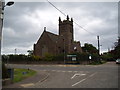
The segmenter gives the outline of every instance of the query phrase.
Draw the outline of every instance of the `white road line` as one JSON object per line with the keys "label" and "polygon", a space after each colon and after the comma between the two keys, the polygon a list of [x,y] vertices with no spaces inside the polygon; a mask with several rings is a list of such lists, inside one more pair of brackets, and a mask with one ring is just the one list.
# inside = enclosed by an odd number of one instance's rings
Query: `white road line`
{"label": "white road line", "polygon": [[74,86],[86,80],[86,79],[87,78],[83,79],[80,81],[72,85],[73,86]]}
{"label": "white road line", "polygon": [[72,79],[77,76],[83,76],[87,74],[83,74],[77,73],[75,74],[70,78]]}
{"label": "white road line", "polygon": [[72,79],[77,75],[75,74],[70,78]]}
{"label": "white road line", "polygon": [[[57,70],[38,70],[41,71],[48,71],[59,72],[63,72],[76,73],[84,73],[84,71],[69,71]],[[87,73],[87,72],[86,71],[86,73]]]}
{"label": "white road line", "polygon": [[93,76],[98,72],[96,72],[92,74],[86,78],[85,78],[78,82],[72,85],[73,86],[74,86],[80,83]]}
{"label": "white road line", "polygon": [[55,71],[58,72],[62,72],[59,70]]}
{"label": "white road line", "polygon": [[66,71],[69,72],[74,72],[72,71]]}
{"label": "white road line", "polygon": [[90,77],[94,76],[97,72],[94,73],[89,76]]}
{"label": "white road line", "polygon": [[79,72],[77,71],[72,71],[75,72]]}

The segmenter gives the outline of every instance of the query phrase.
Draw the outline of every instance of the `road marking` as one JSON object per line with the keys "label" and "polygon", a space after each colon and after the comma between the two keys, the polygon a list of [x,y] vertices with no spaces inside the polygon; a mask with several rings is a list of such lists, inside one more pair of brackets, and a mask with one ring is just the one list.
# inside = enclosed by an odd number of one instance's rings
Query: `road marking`
{"label": "road marking", "polygon": [[[73,86],[74,86],[80,83],[93,76],[98,72],[96,72],[92,74],[86,78],[82,79],[82,80],[72,85]],[[73,76],[73,78],[74,78],[74,77]]]}
{"label": "road marking", "polygon": [[89,76],[90,77],[94,76],[97,72],[94,73]]}
{"label": "road marking", "polygon": [[74,72],[72,71],[66,71],[69,72]]}
{"label": "road marking", "polygon": [[87,78],[83,79],[80,81],[72,85],[73,86],[74,86],[86,80],[86,79]]}
{"label": "road marking", "polygon": [[57,70],[57,72],[61,72],[61,70]]}
{"label": "road marking", "polygon": [[22,84],[19,86],[25,87],[23,88],[28,87],[35,85],[33,84],[35,83],[29,83],[27,84]]}
{"label": "road marking", "polygon": [[76,73],[84,73],[84,72],[88,73],[88,71],[69,71],[57,70],[38,70],[41,71],[48,71],[59,72],[63,72]]}
{"label": "road marking", "polygon": [[72,79],[77,76],[83,76],[87,74],[83,74],[77,73],[78,74],[74,74],[71,78]]}
{"label": "road marking", "polygon": [[72,71],[75,72],[79,72],[77,71]]}

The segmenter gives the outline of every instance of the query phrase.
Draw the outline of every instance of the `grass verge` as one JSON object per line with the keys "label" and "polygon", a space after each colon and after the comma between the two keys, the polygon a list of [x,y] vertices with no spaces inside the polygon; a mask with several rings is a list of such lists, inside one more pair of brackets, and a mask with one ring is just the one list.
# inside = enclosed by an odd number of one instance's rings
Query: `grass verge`
{"label": "grass verge", "polygon": [[24,79],[25,79],[36,74],[37,72],[33,70],[27,69],[14,69],[14,77],[13,82],[15,83],[23,80]]}

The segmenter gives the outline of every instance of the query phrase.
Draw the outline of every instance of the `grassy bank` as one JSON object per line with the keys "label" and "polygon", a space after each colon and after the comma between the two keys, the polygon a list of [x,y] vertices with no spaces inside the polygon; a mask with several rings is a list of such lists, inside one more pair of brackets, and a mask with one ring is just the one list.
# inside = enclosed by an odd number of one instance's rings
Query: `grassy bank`
{"label": "grassy bank", "polygon": [[28,69],[14,69],[14,78],[13,82],[17,82],[22,81],[22,80],[34,75],[37,73],[36,71]]}

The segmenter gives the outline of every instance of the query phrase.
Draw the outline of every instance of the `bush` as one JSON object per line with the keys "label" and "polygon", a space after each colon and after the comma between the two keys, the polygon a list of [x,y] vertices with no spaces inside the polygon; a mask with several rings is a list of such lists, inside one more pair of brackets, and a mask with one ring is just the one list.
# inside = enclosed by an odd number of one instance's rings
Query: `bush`
{"label": "bush", "polygon": [[54,60],[54,56],[52,54],[46,53],[44,58],[42,58],[46,61],[53,61]]}
{"label": "bush", "polygon": [[27,62],[27,63],[32,61],[36,61],[40,60],[40,57],[38,56],[30,55],[26,55],[22,54],[16,55],[10,54],[12,55],[2,55],[2,60],[4,63],[8,63],[15,62],[19,63],[24,62],[22,63],[26,62]]}
{"label": "bush", "polygon": [[[64,60],[64,54],[60,54],[55,56],[55,55],[53,59],[54,61],[63,61]],[[65,55],[65,56],[67,56]],[[66,58],[66,57],[65,58]]]}
{"label": "bush", "polygon": [[[13,63],[28,63],[26,64],[30,63],[32,63],[36,62],[34,63],[41,61],[58,61],[59,62],[64,61],[64,57],[66,61],[68,58],[67,59],[67,54],[51,55],[53,54],[47,53],[46,52],[45,57],[41,58],[39,56],[29,55],[22,55],[24,54],[16,55],[11,55],[13,54],[9,55],[4,55],[2,56],[3,62],[8,63],[6,62]],[[99,61],[100,57],[96,54],[82,53],[73,53],[69,55],[76,55],[77,57],[77,62],[79,63],[86,62],[87,64],[92,62],[96,62]],[[92,57],[90,61],[89,56],[91,56]]]}
{"label": "bush", "polygon": [[26,61],[27,60],[27,56],[23,54],[18,55],[14,55],[13,54],[9,55],[6,56],[9,56],[9,62],[12,62],[10,61],[15,62],[18,61],[16,62]]}
{"label": "bush", "polygon": [[108,59],[108,61],[111,60],[109,61],[114,60],[112,55],[109,53],[104,53],[101,57],[102,59],[107,61]]}
{"label": "bush", "polygon": [[37,61],[42,59],[38,56],[33,55],[31,56],[34,60],[38,60]]}

